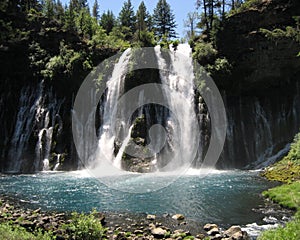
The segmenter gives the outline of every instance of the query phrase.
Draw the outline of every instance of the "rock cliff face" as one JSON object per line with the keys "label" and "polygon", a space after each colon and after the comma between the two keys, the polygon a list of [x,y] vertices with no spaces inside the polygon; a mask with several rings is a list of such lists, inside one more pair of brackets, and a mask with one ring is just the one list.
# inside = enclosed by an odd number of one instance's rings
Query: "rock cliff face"
{"label": "rock cliff face", "polygon": [[226,89],[228,93],[233,94],[241,92],[252,92],[251,95],[257,95],[261,93],[263,95],[272,88],[281,88],[291,83],[299,78],[300,60],[297,55],[300,51],[300,45],[294,39],[286,37],[282,37],[272,40],[267,38],[260,30],[261,28],[271,30],[278,28],[284,30],[288,26],[295,27],[296,23],[293,17],[300,15],[300,2],[296,0],[291,0],[287,1],[281,0],[274,0],[272,1],[264,1],[258,8],[239,13],[228,18],[225,22],[222,30],[218,35],[217,41],[218,51],[228,59],[234,65],[232,75],[221,79],[217,79],[218,85]]}
{"label": "rock cliff face", "polygon": [[223,30],[219,32],[217,43],[218,51],[228,59],[233,65],[232,75],[214,79],[219,87],[224,90],[223,98],[226,103],[226,107],[229,126],[224,151],[217,165],[222,168],[231,167],[261,167],[281,157],[286,151],[282,151],[292,139],[295,133],[299,132],[300,122],[299,80],[300,76],[300,58],[296,56],[300,51],[300,44],[290,37],[282,37],[274,39],[267,38],[260,30],[262,28],[272,30],[279,28],[285,30],[287,26],[297,27],[293,16],[300,16],[300,2],[295,0],[285,1],[280,0],[264,1],[258,8],[239,13],[228,18],[224,23]]}
{"label": "rock cliff face", "polygon": [[[226,108],[228,119],[227,137],[223,153],[218,163],[218,168],[255,168],[276,160],[275,156],[279,157],[300,127],[300,58],[296,56],[300,51],[300,44],[291,38],[283,37],[271,40],[260,31],[261,28],[272,30],[276,28],[285,29],[286,26],[295,26],[294,16],[300,16],[300,1],[296,0],[265,1],[256,9],[252,9],[232,16],[227,19],[217,37],[217,44],[218,52],[229,60],[233,66],[232,75],[213,77],[222,93]],[[42,47],[51,49],[55,52],[59,52],[59,42],[64,39],[80,48],[83,46],[76,37],[62,32],[54,35],[49,31],[47,36],[38,36],[43,39],[30,39],[0,47],[0,64],[1,68],[0,77],[0,104],[1,108],[0,117],[2,125],[0,143],[0,171],[30,172],[53,169],[58,166],[65,170],[76,169],[81,167],[73,142],[71,130],[71,111],[76,93],[81,83],[78,76],[84,77],[86,73],[78,72],[76,81],[72,79],[63,79],[59,81],[43,81],[35,76],[28,60],[30,49],[26,48],[32,40],[39,42],[47,42]],[[146,131],[151,125],[156,123],[154,115],[160,115],[162,120],[169,113],[164,109],[149,105],[148,115],[144,112],[140,121],[133,130],[132,137],[136,144],[144,146],[150,141]],[[140,84],[161,82],[158,70],[138,70],[134,75],[128,76],[125,82],[123,91],[126,92]],[[134,159],[124,156],[123,161],[123,169],[135,171],[141,171],[135,167],[141,166],[143,171],[152,171],[152,159]],[[209,141],[210,123],[206,111],[197,108],[202,130],[202,141],[206,146]],[[100,61],[114,54],[113,50],[101,51],[95,57],[94,61]],[[121,144],[116,136],[115,148],[116,152],[120,148]],[[54,39],[48,42],[44,39]],[[203,106],[203,101],[197,102]],[[194,165],[199,167],[199,162]],[[207,118],[207,122],[202,121]]]}

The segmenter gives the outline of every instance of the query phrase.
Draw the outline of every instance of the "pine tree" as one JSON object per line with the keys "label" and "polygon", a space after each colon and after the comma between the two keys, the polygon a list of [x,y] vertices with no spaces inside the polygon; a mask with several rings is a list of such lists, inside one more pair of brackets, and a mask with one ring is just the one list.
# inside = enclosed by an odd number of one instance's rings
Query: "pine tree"
{"label": "pine tree", "polygon": [[70,9],[71,9],[76,12],[79,13],[81,9],[86,8],[88,7],[87,0],[71,0],[70,3]]}
{"label": "pine tree", "polygon": [[44,10],[46,17],[50,19],[54,18],[54,1],[52,0],[46,0],[45,3],[45,10]]}
{"label": "pine tree", "polygon": [[65,9],[64,8],[61,1],[59,0],[57,0],[55,7],[55,10],[56,18],[61,21],[63,20],[64,16]]}
{"label": "pine tree", "polygon": [[132,4],[131,5],[131,0],[127,0],[127,2],[124,2],[124,4],[122,8],[120,13],[119,14],[119,21],[122,27],[126,27],[130,28],[133,33],[135,29],[135,16]]}
{"label": "pine tree", "polygon": [[22,1],[13,1],[11,2],[16,2],[18,7],[19,5],[20,7],[22,12],[28,11],[27,12],[32,8],[35,9],[37,9],[38,4],[38,0],[24,0]]}
{"label": "pine tree", "polygon": [[154,10],[153,19],[155,32],[158,37],[161,38],[165,35],[168,39],[177,37],[176,36],[176,34],[175,30],[176,26],[175,17],[169,5],[166,0],[159,0]]}
{"label": "pine tree", "polygon": [[116,21],[115,17],[112,11],[108,10],[107,12],[102,14],[100,20],[100,24],[106,32],[108,34],[110,33],[115,25]]}
{"label": "pine tree", "polygon": [[140,4],[136,14],[136,27],[137,31],[143,31],[147,30],[148,26],[148,22],[149,14],[148,15],[146,7],[145,5],[143,1],[142,0],[141,4]]}
{"label": "pine tree", "polygon": [[95,0],[93,7],[93,9],[92,13],[93,17],[97,19],[98,21],[99,17],[99,5],[97,0]]}

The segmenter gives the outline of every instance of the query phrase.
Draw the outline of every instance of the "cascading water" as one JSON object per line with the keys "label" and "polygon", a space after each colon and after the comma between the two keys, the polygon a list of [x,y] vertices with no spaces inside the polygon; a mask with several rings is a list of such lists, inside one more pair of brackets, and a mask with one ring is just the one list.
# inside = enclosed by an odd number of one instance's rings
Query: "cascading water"
{"label": "cascading water", "polygon": [[[167,170],[173,170],[179,167],[190,164],[194,159],[192,147],[191,147],[199,132],[195,131],[194,126],[196,125],[192,116],[195,114],[194,109],[194,82],[193,63],[191,55],[191,47],[187,44],[180,44],[176,51],[170,46],[170,65],[167,64],[162,54],[160,47],[158,45],[155,49],[156,54],[160,68],[160,76],[162,83],[168,86],[173,91],[175,91],[181,94],[182,98],[178,98],[178,96],[174,96],[171,94],[166,94],[166,98],[170,105],[172,110],[168,120],[168,128],[172,129],[172,143],[171,143],[173,151],[178,152],[173,156],[176,156],[168,166]],[[186,56],[183,59],[180,55]],[[182,101],[183,97],[186,101]],[[189,59],[189,61],[185,60]]]}
{"label": "cascading water", "polygon": [[[13,172],[17,172],[24,171],[23,168],[31,170],[24,170],[27,171],[33,171],[50,170],[49,162],[50,158],[50,153],[52,145],[53,132],[55,125],[58,134],[62,129],[62,123],[59,115],[60,107],[63,101],[64,100],[57,100],[55,96],[52,95],[52,90],[45,92],[44,89],[44,82],[42,81],[37,88],[30,86],[22,88],[19,104],[19,109],[13,135],[11,142],[11,147],[9,151],[9,158],[13,160],[8,167],[8,171]],[[30,161],[25,154],[28,151],[30,140],[35,133],[37,136],[37,140],[36,144],[34,162]],[[32,166],[28,165],[32,162]],[[31,160],[32,156],[30,156]]]}
{"label": "cascading water", "polygon": [[[116,118],[118,109],[114,109],[117,105],[124,82],[126,75],[125,75],[131,55],[131,49],[127,49],[122,55],[117,63],[114,68],[112,75],[110,79],[107,83],[107,94],[104,108],[103,117],[103,124],[100,129],[99,152],[97,157],[100,161],[104,159],[111,160],[116,159],[113,161],[114,167],[121,168],[120,160],[122,153],[118,153],[119,157],[115,159],[114,155],[114,145],[115,137],[120,135],[120,132],[126,134],[125,136],[129,134],[129,129],[122,129],[124,125]],[[126,145],[119,150],[124,151]],[[120,126],[114,125],[120,122]]]}
{"label": "cascading water", "polygon": [[62,126],[60,126],[61,121],[57,121],[57,118],[61,119],[59,115],[60,108],[62,101],[57,102],[56,98],[50,94],[49,99],[54,100],[45,106],[41,105],[38,105],[35,121],[39,128],[40,129],[38,135],[38,139],[36,147],[36,158],[34,164],[34,169],[38,171],[40,168],[44,171],[49,171],[50,169],[49,163],[52,144],[53,133],[56,122],[58,125],[58,132],[62,131]]}
{"label": "cascading water", "polygon": [[[146,166],[153,170],[171,171],[189,164],[194,160],[191,143],[199,133],[192,127],[196,125],[192,116],[195,116],[194,107],[194,89],[193,64],[191,56],[191,49],[188,44],[181,44],[176,51],[171,51],[169,55],[171,61],[168,66],[162,54],[159,46],[154,49],[157,62],[161,69],[170,69],[167,72],[159,71],[162,85],[168,86],[173,91],[181,94],[185,101],[169,93],[165,92],[165,98],[169,103],[171,110],[167,114],[165,109],[160,106],[145,105],[138,110],[138,117],[145,117],[144,128],[148,128],[150,124],[155,124],[164,125],[168,133],[167,142],[169,146],[169,151],[165,149],[161,154],[156,154],[157,149],[164,139],[162,134],[150,135],[151,147],[147,150],[153,153],[150,164]],[[96,158],[100,161],[104,159],[112,161],[114,166],[120,169],[122,168],[123,155],[130,141],[134,123],[126,130],[124,119],[122,119],[122,111],[126,111],[126,109],[115,109],[122,94],[126,73],[131,56],[131,50],[129,49],[124,52],[115,66],[112,75],[107,83],[107,89],[106,100],[104,101],[103,122],[100,130],[99,151]],[[143,103],[145,95],[142,91],[138,94],[138,101]],[[120,141],[119,146],[116,152],[116,141]],[[179,55],[185,55],[184,61]],[[149,161],[142,158],[141,161]],[[191,61],[185,61],[187,58]]]}

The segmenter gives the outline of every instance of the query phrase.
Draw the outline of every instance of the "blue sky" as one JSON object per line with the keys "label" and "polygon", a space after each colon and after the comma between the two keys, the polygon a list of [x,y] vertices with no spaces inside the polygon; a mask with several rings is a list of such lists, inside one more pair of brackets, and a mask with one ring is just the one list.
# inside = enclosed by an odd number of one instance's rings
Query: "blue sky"
{"label": "blue sky", "polygon": [[[196,0],[168,0],[166,1],[170,4],[174,14],[175,14],[177,26],[177,33],[179,37],[183,37],[185,33],[184,32],[185,28],[184,27],[184,20],[185,20],[188,13],[196,10],[195,5]],[[122,7],[125,0],[98,0],[99,6],[100,6],[99,11],[101,15],[104,11],[111,10],[112,10],[116,16],[118,15]],[[149,12],[152,14],[155,7],[158,1],[159,0],[144,0],[144,2]],[[135,12],[142,0],[131,0],[132,3],[134,7]],[[91,9],[95,0],[88,0],[90,7]],[[70,1],[68,0],[62,0],[63,3],[67,3]]]}

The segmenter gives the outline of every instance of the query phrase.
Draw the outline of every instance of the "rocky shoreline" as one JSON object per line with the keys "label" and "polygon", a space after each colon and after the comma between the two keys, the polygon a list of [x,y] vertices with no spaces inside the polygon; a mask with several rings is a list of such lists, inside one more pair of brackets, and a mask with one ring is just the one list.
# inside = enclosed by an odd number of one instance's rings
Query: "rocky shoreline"
{"label": "rocky shoreline", "polygon": [[[137,215],[126,213],[122,214],[104,213],[93,214],[102,224],[106,229],[105,235],[104,239],[120,240],[125,239],[139,240],[146,239],[174,239],[178,240],[189,239],[234,240],[243,240],[250,239],[247,232],[241,230],[240,226],[232,226],[226,230],[220,228],[215,224],[206,224],[204,227],[191,220],[187,220],[182,214],[178,214],[172,215],[166,214],[162,216],[150,215],[143,214]],[[61,227],[71,222],[71,213],[65,212],[54,212],[44,211],[39,208],[35,209],[27,204],[11,198],[7,196],[0,196],[0,223],[6,222],[23,227],[30,232],[37,230],[44,232],[51,231],[57,240],[68,239],[78,239],[73,236],[71,230]]]}

